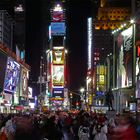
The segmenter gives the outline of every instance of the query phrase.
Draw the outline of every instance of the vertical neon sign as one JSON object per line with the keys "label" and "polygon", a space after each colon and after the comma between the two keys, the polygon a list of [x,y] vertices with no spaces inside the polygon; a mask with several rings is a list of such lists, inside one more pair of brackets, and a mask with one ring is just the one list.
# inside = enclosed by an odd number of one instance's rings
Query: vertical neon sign
{"label": "vertical neon sign", "polygon": [[91,69],[92,62],[91,58],[92,46],[92,18],[88,18],[88,26],[87,24],[88,28],[87,26],[88,30],[88,69]]}

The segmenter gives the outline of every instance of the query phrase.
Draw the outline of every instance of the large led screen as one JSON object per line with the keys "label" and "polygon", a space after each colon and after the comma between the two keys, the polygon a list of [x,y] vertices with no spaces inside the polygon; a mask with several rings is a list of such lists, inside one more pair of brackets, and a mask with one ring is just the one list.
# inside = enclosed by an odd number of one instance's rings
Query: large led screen
{"label": "large led screen", "polygon": [[135,38],[136,42],[135,45],[136,43],[136,93],[135,91],[136,95],[135,97],[140,99],[140,22],[137,22],[136,27],[136,34]]}
{"label": "large led screen", "polygon": [[53,85],[64,85],[64,65],[60,66],[62,65],[53,65],[52,74],[52,79]]}
{"label": "large led screen", "polygon": [[64,49],[62,50],[53,50],[53,64],[64,64]]}
{"label": "large led screen", "polygon": [[51,93],[53,93],[53,97],[58,97],[63,98],[64,96],[64,88],[53,88],[53,92]]}
{"label": "large led screen", "polygon": [[52,22],[51,25],[51,35],[55,35],[53,36],[57,35],[55,36],[60,35],[65,35],[66,30],[65,29],[65,23],[63,22]]}
{"label": "large led screen", "polygon": [[27,72],[27,70],[23,68],[21,70],[21,75],[20,82],[21,80],[20,85],[20,96],[22,96],[27,97],[28,95],[28,85],[27,87],[28,83]]}
{"label": "large led screen", "polygon": [[125,87],[132,86],[132,77],[133,61],[133,28],[131,25],[129,28],[125,30],[118,34],[117,38],[116,39],[115,45],[116,49],[116,57],[117,69],[116,73],[117,71],[117,87],[120,88]]}
{"label": "large led screen", "polygon": [[7,57],[4,53],[0,52],[0,92],[4,91],[3,90],[4,82],[6,67],[7,63]]}
{"label": "large led screen", "polygon": [[7,62],[7,66],[6,71],[4,85],[4,91],[7,92],[14,93],[16,90],[17,85],[19,80],[20,72],[20,65],[12,59],[10,58],[8,58]]}

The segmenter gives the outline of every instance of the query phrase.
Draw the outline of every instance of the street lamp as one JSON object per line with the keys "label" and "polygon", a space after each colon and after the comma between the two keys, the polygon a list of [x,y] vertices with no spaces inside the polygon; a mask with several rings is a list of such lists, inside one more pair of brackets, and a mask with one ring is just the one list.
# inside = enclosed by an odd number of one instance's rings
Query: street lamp
{"label": "street lamp", "polygon": [[65,54],[68,54],[68,50],[66,48],[65,50]]}
{"label": "street lamp", "polygon": [[80,96],[82,101],[84,101],[85,97],[84,96],[85,89],[83,88],[80,89],[81,95],[82,96]]}
{"label": "street lamp", "polygon": [[82,93],[86,90],[83,88],[81,88],[80,91]]}

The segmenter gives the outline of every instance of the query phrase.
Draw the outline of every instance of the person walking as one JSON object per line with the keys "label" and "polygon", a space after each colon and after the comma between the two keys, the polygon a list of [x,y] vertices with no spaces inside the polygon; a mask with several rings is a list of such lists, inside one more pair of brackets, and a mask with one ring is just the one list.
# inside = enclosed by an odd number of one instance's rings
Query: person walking
{"label": "person walking", "polygon": [[95,135],[93,139],[94,140],[107,140],[107,135],[108,131],[107,122],[106,121],[102,124],[98,124],[95,128],[94,126],[93,134]]}

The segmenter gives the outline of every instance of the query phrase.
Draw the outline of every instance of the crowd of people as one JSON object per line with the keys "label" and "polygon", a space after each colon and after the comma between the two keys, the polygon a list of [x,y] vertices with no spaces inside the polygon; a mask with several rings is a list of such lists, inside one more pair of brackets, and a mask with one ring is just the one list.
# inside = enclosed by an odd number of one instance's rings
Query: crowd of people
{"label": "crowd of people", "polygon": [[5,114],[1,114],[0,117],[0,140],[139,140],[138,132],[140,127],[136,122],[134,118],[129,115],[124,115],[116,114],[116,116],[112,118],[110,118],[105,114],[99,114],[92,112],[87,112],[82,110],[77,113],[73,113],[62,111],[51,112],[41,113],[31,113]]}

